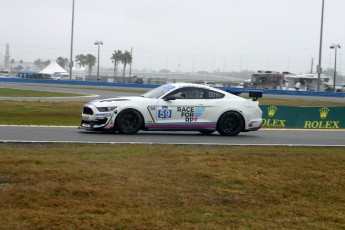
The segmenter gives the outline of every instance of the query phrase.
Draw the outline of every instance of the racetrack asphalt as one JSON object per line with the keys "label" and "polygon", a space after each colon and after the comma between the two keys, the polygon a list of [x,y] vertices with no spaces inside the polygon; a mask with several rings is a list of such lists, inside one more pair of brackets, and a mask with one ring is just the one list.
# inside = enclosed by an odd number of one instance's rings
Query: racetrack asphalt
{"label": "racetrack asphalt", "polygon": [[114,143],[170,144],[186,144],[209,145],[265,145],[288,146],[345,146],[345,130],[299,130],[283,129],[279,130],[269,129],[263,129],[255,132],[241,133],[237,136],[232,137],[222,136],[216,132],[210,135],[203,135],[197,132],[149,132],[141,131],[137,134],[131,135],[124,135],[112,132],[90,132],[79,129],[76,127],[62,127],[40,126],[0,126],[0,142],[62,142],[85,143]]}

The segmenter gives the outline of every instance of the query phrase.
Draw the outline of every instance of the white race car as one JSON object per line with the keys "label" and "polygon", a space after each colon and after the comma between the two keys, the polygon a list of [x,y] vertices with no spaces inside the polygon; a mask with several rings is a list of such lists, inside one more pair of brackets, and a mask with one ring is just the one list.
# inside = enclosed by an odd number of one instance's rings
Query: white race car
{"label": "white race car", "polygon": [[253,92],[251,96],[255,98],[252,100],[243,98],[216,88],[204,85],[185,83],[175,83],[171,84],[167,84],[151,90],[141,96],[122,97],[98,100],[91,101],[83,106],[82,119],[80,128],[91,131],[102,130],[114,130],[124,134],[136,134],[139,130],[158,131],[198,131],[204,134],[210,134],[216,131],[225,136],[234,136],[241,132],[254,131],[260,129],[262,121],[262,112],[258,104],[257,98],[262,96],[262,92]]}

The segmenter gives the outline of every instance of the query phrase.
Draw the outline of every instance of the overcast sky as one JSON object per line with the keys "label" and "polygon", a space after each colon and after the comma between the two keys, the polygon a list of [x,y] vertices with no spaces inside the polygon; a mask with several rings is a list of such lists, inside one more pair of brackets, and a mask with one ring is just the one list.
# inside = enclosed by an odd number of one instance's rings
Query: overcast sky
{"label": "overcast sky", "polygon": [[[318,62],[320,34],[322,0],[125,0],[75,0],[74,57],[79,54],[92,54],[97,56],[97,46],[93,43],[100,39],[104,44],[101,48],[100,66],[112,67],[110,58],[114,50],[130,50],[133,46],[133,68],[140,69],[144,68],[157,70],[167,68],[173,71],[211,71],[218,69],[222,71],[259,70],[291,71],[297,73],[310,71],[312,59],[314,57],[314,71]],[[10,44],[10,53],[11,59],[27,61],[54,59],[60,56],[70,58],[72,0],[0,0],[0,66],[3,66],[6,42]],[[334,51],[328,47],[335,42],[345,46],[345,0],[325,0],[322,68],[334,67]],[[342,47],[338,52],[338,62],[342,72],[345,71]]]}

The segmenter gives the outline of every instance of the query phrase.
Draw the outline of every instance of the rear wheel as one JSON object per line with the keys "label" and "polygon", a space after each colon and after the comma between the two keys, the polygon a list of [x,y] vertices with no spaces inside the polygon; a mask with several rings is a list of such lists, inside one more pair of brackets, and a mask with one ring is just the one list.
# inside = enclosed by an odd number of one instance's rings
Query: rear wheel
{"label": "rear wheel", "polygon": [[244,125],[244,121],[242,116],[238,113],[233,111],[231,111],[224,113],[219,119],[217,125],[217,131],[221,134],[225,136],[234,136],[238,134],[242,129]]}
{"label": "rear wheel", "polygon": [[117,117],[116,122],[116,128],[120,133],[125,134],[133,134],[137,133],[140,129],[142,125],[142,118],[139,112],[135,110],[130,109],[122,111]]}

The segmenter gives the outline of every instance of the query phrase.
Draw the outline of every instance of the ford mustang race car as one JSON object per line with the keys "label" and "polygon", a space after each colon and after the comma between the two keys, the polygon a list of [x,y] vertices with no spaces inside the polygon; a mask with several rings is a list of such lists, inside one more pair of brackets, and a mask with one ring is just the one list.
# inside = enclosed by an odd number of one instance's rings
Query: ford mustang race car
{"label": "ford mustang race car", "polygon": [[82,117],[80,128],[91,131],[104,130],[113,130],[123,134],[136,134],[139,130],[158,131],[198,131],[204,134],[210,134],[216,131],[225,136],[234,136],[242,132],[259,130],[262,122],[262,112],[258,105],[257,97],[262,97],[255,94],[253,100],[243,98],[219,89],[204,85],[185,83],[174,83],[172,84],[167,84],[151,90],[141,96],[120,97],[107,99],[95,100],[88,103],[83,106]]}

